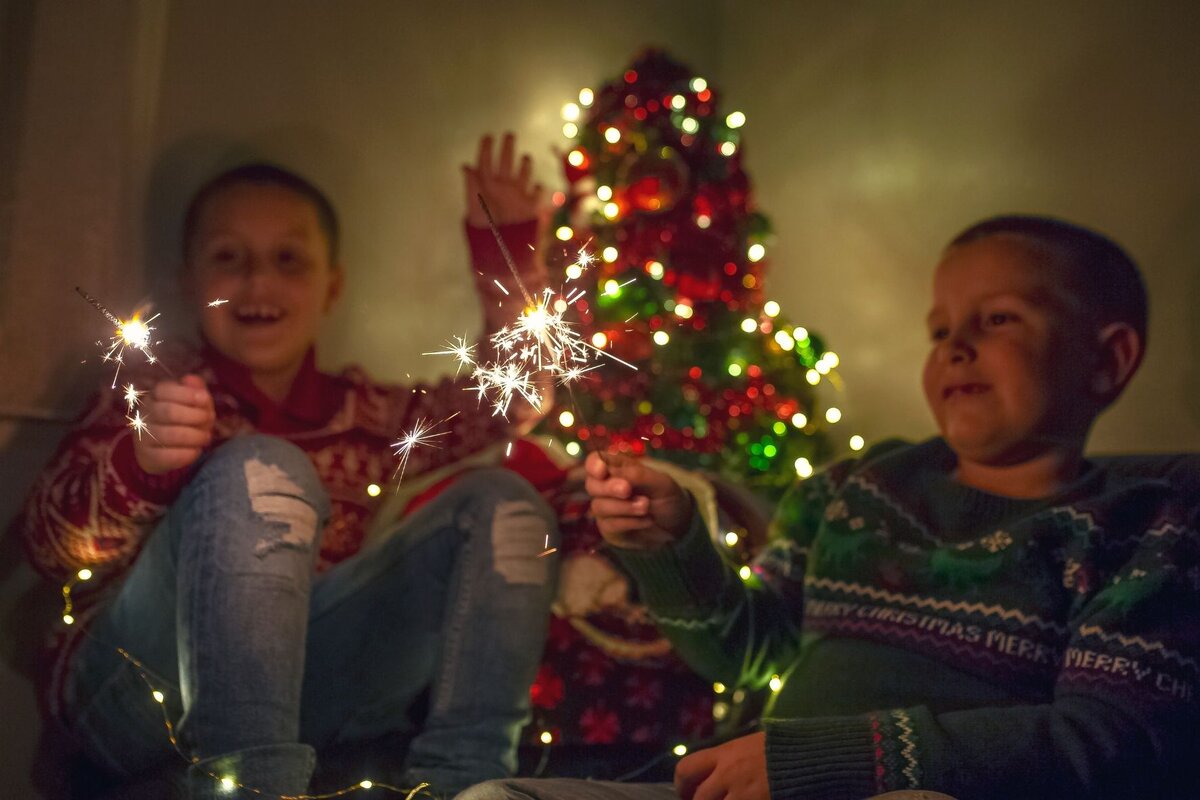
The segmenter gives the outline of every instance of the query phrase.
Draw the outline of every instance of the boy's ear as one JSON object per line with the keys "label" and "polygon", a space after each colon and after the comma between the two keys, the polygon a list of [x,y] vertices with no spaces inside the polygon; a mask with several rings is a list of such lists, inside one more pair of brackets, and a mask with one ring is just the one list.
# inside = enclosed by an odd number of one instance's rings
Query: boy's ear
{"label": "boy's ear", "polygon": [[333,309],[341,297],[344,286],[344,276],[345,272],[343,267],[340,263],[335,266],[332,272],[331,280],[328,287],[323,310],[327,313]]}
{"label": "boy's ear", "polygon": [[1141,337],[1127,322],[1114,322],[1102,328],[1098,334],[1099,358],[1092,377],[1091,389],[1104,406],[1114,401],[1128,383],[1139,366],[1143,353]]}

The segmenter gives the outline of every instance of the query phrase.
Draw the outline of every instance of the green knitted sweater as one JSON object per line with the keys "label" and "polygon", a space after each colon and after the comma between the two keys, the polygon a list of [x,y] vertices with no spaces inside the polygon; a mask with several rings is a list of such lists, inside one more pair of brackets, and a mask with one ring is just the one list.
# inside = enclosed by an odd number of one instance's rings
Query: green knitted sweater
{"label": "green knitted sweater", "polygon": [[1196,778],[1200,641],[1200,545],[1194,501],[1160,480],[1120,477],[1094,466],[1057,497],[1017,501],[972,489],[950,479],[956,457],[940,438],[919,445],[891,442],[797,484],[779,506],[770,541],[744,582],[718,553],[698,513],[687,535],[671,547],[650,551],[617,551],[661,627],[683,657],[704,676],[733,685],[762,687],[778,674],[783,680],[764,718],[772,799],[861,798],[893,789],[920,788],[942,791],[963,799],[1200,796]]}

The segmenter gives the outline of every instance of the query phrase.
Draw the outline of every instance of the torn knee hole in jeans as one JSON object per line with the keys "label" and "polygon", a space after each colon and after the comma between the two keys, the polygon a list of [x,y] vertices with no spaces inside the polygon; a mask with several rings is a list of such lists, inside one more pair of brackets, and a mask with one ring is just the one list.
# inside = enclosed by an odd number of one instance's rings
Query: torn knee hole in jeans
{"label": "torn knee hole in jeans", "polygon": [[255,544],[254,554],[261,558],[281,548],[290,548],[306,551],[311,548],[317,531],[317,514],[311,505],[303,499],[304,491],[278,466],[267,464],[256,458],[245,462],[244,469],[251,509],[270,525],[271,535],[260,538]]}
{"label": "torn knee hole in jeans", "polygon": [[497,504],[492,520],[491,535],[495,571],[501,575],[508,584],[542,585],[549,579],[550,561],[541,556],[545,549],[549,529],[545,520],[537,514],[531,502],[522,500],[501,502]]}

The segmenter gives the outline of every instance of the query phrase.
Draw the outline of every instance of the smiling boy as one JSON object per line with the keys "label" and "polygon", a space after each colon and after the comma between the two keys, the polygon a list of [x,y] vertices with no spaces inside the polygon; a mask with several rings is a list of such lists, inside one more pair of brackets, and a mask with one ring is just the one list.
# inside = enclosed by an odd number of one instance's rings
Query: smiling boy
{"label": "smiling boy", "polygon": [[[406,752],[395,752],[395,782],[429,782],[440,796],[488,776],[511,774],[553,593],[556,561],[537,556],[558,540],[552,513],[529,483],[505,469],[467,471],[428,503],[368,543],[364,536],[398,465],[389,445],[418,422],[452,419],[437,445],[411,453],[409,476],[448,464],[512,434],[518,426],[479,411],[465,379],[400,387],[373,382],[355,367],[332,376],[315,367],[315,342],[342,290],[338,220],[327,197],[304,178],[272,164],[249,164],[219,175],[196,192],[184,224],[184,285],[201,322],[203,347],[172,359],[180,381],[150,371],[135,380],[154,383],[141,409],[149,431],[136,436],[126,425],[123,399],[105,390],[56,454],[32,493],[20,524],[34,565],[60,583],[86,568],[94,577],[77,588],[77,620],[57,654],[48,703],[94,763],[120,779],[190,762],[182,787],[191,798],[230,797],[229,782],[244,796],[304,794],[320,750],[395,736],[412,738]],[[466,174],[467,203],[486,195],[532,292],[545,280],[526,244],[535,242],[540,191],[507,135],[495,159],[490,136]],[[508,274],[491,234],[472,208],[467,232],[476,271]],[[161,695],[186,762],[174,750],[158,706],[125,651],[133,656]],[[519,309],[486,298],[485,333]]]}
{"label": "smiling boy", "polygon": [[633,575],[660,626],[691,666],[716,681],[755,688],[776,684],[761,731],[682,758],[673,786],[497,781],[469,790],[462,798],[660,798],[754,800],[860,798],[895,790],[930,789],[962,798],[1071,798],[1188,796],[1192,733],[1199,721],[1197,661],[1200,657],[1200,540],[1195,501],[1165,481],[1118,475],[1088,462],[1082,453],[1094,418],[1120,395],[1140,363],[1146,336],[1146,299],[1138,271],[1127,255],[1107,238],[1076,225],[1044,217],[1008,216],[982,221],[951,241],[935,271],[924,390],[942,436],[918,445],[889,442],[797,485],[778,509],[771,541],[745,582],[719,556],[691,498],[665,474],[633,458],[588,458],[588,489],[601,531]]}

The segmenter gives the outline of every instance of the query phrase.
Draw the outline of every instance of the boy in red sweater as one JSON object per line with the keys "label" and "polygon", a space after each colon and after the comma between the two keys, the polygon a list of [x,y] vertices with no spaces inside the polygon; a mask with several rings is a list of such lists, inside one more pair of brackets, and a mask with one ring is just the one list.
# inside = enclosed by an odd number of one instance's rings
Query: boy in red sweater
{"label": "boy in red sweater", "polygon": [[[406,519],[367,540],[368,527],[397,466],[389,445],[421,419],[435,423],[459,411],[436,444],[411,452],[408,476],[442,466],[532,425],[538,412],[517,409],[513,425],[479,407],[464,378],[416,388],[376,384],[354,367],[332,376],[315,369],[314,344],[343,284],[336,215],[327,197],[305,179],[272,165],[252,164],[226,172],[203,186],[188,208],[183,238],[185,288],[200,318],[202,349],[170,359],[179,381],[148,370],[132,382],[151,389],[141,402],[147,433],[130,431],[122,397],[105,390],[63,444],[31,494],[20,523],[34,565],[61,583],[87,568],[94,577],[77,587],[77,619],[58,652],[48,704],[95,763],[119,777],[159,768],[174,757],[160,708],[124,651],[136,658],[162,697],[189,766],[185,779],[188,797],[303,794],[322,748],[412,731],[404,779],[449,794],[482,778],[512,774],[517,733],[528,712],[528,691],[542,648],[557,564],[538,555],[558,542],[552,513],[530,485],[510,471],[486,468],[467,473]],[[492,293],[492,277],[508,275],[475,197],[484,194],[532,293],[544,284],[528,245],[535,241],[541,188],[532,182],[529,157],[516,161],[511,134],[494,154],[491,138],[484,138],[476,165],[466,168],[468,238],[485,310],[485,335],[517,315],[520,292]],[[424,719],[413,718],[412,705],[427,690],[430,706]]]}

